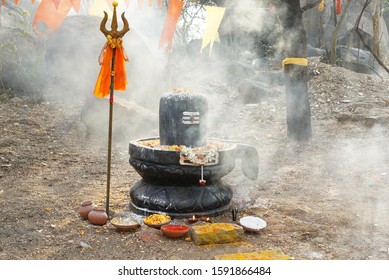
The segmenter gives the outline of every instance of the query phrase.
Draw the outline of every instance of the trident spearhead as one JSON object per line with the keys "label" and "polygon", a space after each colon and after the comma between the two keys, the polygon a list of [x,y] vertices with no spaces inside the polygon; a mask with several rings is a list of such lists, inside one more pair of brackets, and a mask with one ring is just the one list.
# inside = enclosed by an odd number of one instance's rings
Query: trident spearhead
{"label": "trident spearhead", "polygon": [[113,12],[113,16],[111,26],[111,31],[107,30],[106,25],[108,19],[108,15],[104,10],[104,17],[100,25],[100,30],[106,37],[111,34],[112,38],[121,38],[130,30],[128,21],[127,20],[124,15],[124,11],[121,16],[124,25],[122,30],[120,31],[117,30],[118,26],[116,12],[116,8],[118,4],[115,0],[112,4],[114,8]]}

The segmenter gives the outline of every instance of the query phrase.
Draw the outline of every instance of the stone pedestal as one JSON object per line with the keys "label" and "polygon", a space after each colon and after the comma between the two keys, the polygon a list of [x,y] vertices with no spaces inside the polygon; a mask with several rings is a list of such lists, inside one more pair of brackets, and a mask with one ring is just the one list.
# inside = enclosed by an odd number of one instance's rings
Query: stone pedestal
{"label": "stone pedestal", "polygon": [[229,186],[220,182],[204,186],[190,185],[192,186],[180,185],[173,186],[169,185],[157,185],[151,184],[143,180],[141,180],[132,187],[130,192],[131,202],[131,207],[133,211],[141,215],[147,215],[158,212],[162,212],[173,217],[191,217],[192,215],[199,216],[216,216],[221,214],[230,209],[229,204],[232,198],[232,190]]}

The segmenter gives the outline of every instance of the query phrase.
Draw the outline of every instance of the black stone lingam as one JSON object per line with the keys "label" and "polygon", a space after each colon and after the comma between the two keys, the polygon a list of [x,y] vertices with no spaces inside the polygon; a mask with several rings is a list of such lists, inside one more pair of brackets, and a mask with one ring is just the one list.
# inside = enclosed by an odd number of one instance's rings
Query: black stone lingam
{"label": "black stone lingam", "polygon": [[190,147],[206,146],[206,138],[207,124],[206,120],[208,109],[208,104],[205,96],[193,93],[172,93],[161,96],[159,111],[159,125],[160,145],[184,145]]}
{"label": "black stone lingam", "polygon": [[230,186],[220,179],[235,169],[235,159],[241,158],[243,174],[250,179],[255,180],[258,174],[258,153],[254,147],[247,145],[227,142],[220,140],[206,138],[208,104],[205,96],[197,93],[186,92],[170,92],[162,96],[160,100],[159,117],[159,129],[160,137],[142,139],[131,141],[129,146],[130,164],[143,177],[130,189],[131,207],[134,212],[143,215],[155,213],[165,213],[173,217],[210,216],[215,216],[230,210],[230,203],[233,194]]}

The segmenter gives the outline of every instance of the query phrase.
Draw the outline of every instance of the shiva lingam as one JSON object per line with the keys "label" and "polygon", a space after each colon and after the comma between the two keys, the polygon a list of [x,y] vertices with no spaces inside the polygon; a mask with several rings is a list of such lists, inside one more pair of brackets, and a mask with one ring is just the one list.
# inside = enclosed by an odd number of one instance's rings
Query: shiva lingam
{"label": "shiva lingam", "polygon": [[241,168],[244,175],[254,181],[258,175],[258,154],[255,148],[249,145],[229,142],[217,139],[207,138],[207,121],[208,103],[204,95],[186,90],[176,89],[165,94],[160,98],[159,113],[159,137],[148,138],[131,141],[129,145],[130,163],[142,178],[130,190],[131,208],[134,212],[143,215],[148,215],[154,213],[164,213],[173,217],[210,216],[216,216],[230,210],[230,204],[233,194],[231,187],[220,179],[234,170],[236,159],[241,158]]}

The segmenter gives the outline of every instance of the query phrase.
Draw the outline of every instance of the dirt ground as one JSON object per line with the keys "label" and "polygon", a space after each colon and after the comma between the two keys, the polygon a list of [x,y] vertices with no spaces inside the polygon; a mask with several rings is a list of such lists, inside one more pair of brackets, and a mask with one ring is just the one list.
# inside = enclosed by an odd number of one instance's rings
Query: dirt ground
{"label": "dirt ground", "polygon": [[[66,101],[61,99],[61,89],[46,89],[42,99],[7,91],[0,93],[0,259],[186,259],[213,259],[218,255],[279,249],[294,259],[389,259],[389,221],[386,216],[389,211],[389,153],[387,148],[389,132],[389,80],[319,63],[313,66],[313,75],[309,82],[313,135],[309,142],[293,143],[286,139],[285,92],[283,87],[275,86],[273,94],[254,104],[243,104],[238,102],[236,90],[217,83],[206,89],[216,120],[211,124],[209,135],[254,145],[260,154],[260,174],[255,182],[243,177],[237,161],[236,168],[223,179],[234,188],[232,205],[239,209],[238,216],[257,215],[267,221],[267,227],[259,233],[245,233],[244,242],[211,246],[198,246],[183,239],[168,239],[157,230],[144,226],[132,232],[117,232],[112,225],[94,226],[79,217],[78,208],[82,201],[90,200],[101,206],[105,205],[107,150],[106,139],[96,139],[89,134],[79,116],[85,99],[76,94]],[[129,211],[129,189],[141,178],[128,163],[128,143],[139,135],[128,135],[128,141],[114,141],[113,148],[111,192],[111,211],[115,214]],[[230,212],[214,218],[214,222],[232,222]],[[173,221],[186,223],[185,219]]]}

